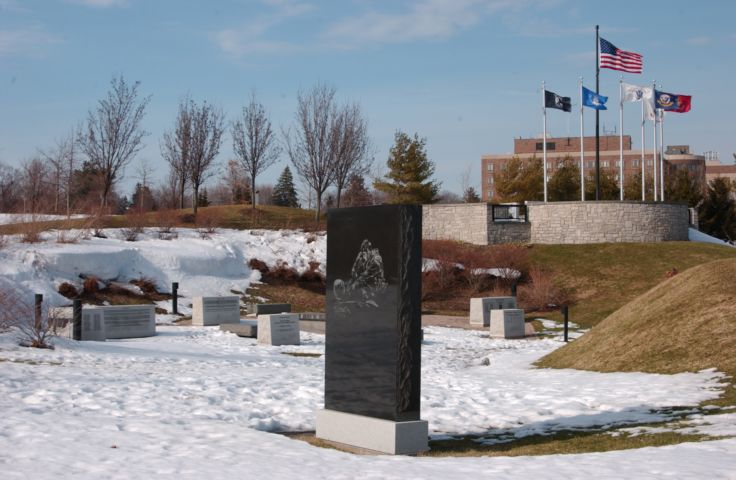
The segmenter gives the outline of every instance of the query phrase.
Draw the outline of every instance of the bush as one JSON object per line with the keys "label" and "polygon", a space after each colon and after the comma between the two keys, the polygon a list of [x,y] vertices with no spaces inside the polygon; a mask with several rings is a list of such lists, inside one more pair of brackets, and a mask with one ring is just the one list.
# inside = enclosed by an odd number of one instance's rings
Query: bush
{"label": "bush", "polygon": [[83,292],[86,294],[94,294],[99,292],[99,279],[93,276],[89,276],[84,279],[83,286]]}
{"label": "bush", "polygon": [[21,227],[21,241],[25,243],[38,243],[42,241],[41,233],[42,233],[44,229],[40,223],[35,221],[30,222],[22,223],[20,229]]}
{"label": "bush", "polygon": [[216,233],[216,230],[221,220],[221,215],[215,210],[201,210],[196,217],[196,226],[201,238],[209,238],[211,235]]}
{"label": "bush", "polygon": [[274,268],[269,270],[263,277],[268,283],[275,284],[282,284],[287,285],[296,283],[300,277],[296,270],[285,262],[280,261]]}
{"label": "bush", "polygon": [[125,227],[120,229],[121,234],[122,238],[126,241],[134,242],[137,241],[141,232],[137,228],[131,227]]}
{"label": "bush", "polygon": [[157,294],[158,293],[156,281],[153,279],[145,277],[141,277],[140,279],[135,279],[130,281],[129,283],[138,286],[144,294],[149,295]]}
{"label": "bush", "polygon": [[37,312],[34,303],[33,297],[25,294],[11,285],[0,286],[0,329],[6,330],[15,327],[18,333],[20,345],[37,348],[53,348],[49,340],[53,335],[52,321],[48,318],[48,310],[44,308]]}
{"label": "bush", "polygon": [[311,261],[309,264],[309,269],[302,273],[299,277],[299,282],[310,283],[324,283],[325,280],[323,274],[318,270],[321,262]]}
{"label": "bush", "polygon": [[67,298],[73,299],[78,297],[79,293],[75,286],[67,282],[64,282],[59,285],[58,289],[58,293]]}
{"label": "bush", "polygon": [[489,261],[491,268],[496,268],[500,270],[498,280],[503,286],[508,287],[522,279],[528,275],[530,262],[528,249],[526,247],[509,244],[502,244],[491,247]]}
{"label": "bush", "polygon": [[553,310],[565,305],[570,305],[573,300],[572,293],[559,287],[554,283],[552,274],[544,270],[538,266],[533,266],[529,272],[529,283],[520,286],[518,291],[519,301],[527,310],[540,311]]}
{"label": "bush", "polygon": [[179,237],[174,227],[175,225],[175,218],[172,211],[166,210],[161,210],[156,213],[156,218],[158,237],[159,239],[170,240]]}

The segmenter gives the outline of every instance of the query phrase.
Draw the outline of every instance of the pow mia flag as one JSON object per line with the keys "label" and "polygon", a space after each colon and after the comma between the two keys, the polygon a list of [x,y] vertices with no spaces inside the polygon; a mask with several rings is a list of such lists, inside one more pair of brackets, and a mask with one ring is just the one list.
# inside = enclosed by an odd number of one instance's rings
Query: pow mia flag
{"label": "pow mia flag", "polygon": [[571,101],[570,97],[563,97],[556,94],[550,91],[545,90],[545,108],[553,108],[562,110],[566,112],[571,112]]}

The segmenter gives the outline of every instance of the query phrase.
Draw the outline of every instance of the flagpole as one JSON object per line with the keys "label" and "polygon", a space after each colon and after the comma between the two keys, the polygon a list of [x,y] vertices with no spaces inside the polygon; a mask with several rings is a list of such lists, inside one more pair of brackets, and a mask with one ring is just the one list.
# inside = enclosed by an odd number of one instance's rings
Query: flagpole
{"label": "flagpole", "polygon": [[581,197],[581,201],[584,202],[585,200],[584,169],[584,118],[583,95],[583,78],[581,75],[579,84],[580,88],[580,179]]}
{"label": "flagpole", "polygon": [[624,201],[624,167],[623,144],[623,93],[622,91],[623,77],[621,74],[619,83],[620,105],[620,134],[619,143],[620,149],[619,172],[620,194],[620,201]]}
{"label": "flagpole", "polygon": [[[661,147],[660,156],[660,185],[661,191],[660,199],[663,203],[665,199],[664,174],[665,165],[664,154],[664,136],[663,129],[664,111],[661,109],[659,109],[661,117],[660,118],[660,149]],[[655,116],[657,110],[655,107]]]}
{"label": "flagpole", "polygon": [[543,173],[544,195],[544,200],[545,204],[548,200],[547,181],[547,168],[546,125],[546,94],[545,83],[543,80],[542,85],[542,96],[543,118],[543,161]]}
{"label": "flagpole", "polygon": [[645,116],[644,99],[642,99],[641,106],[641,113],[642,115],[641,126],[641,185],[642,201],[646,201],[646,196],[645,192],[646,188],[645,181]]}
{"label": "flagpole", "polygon": [[[596,144],[595,167],[595,182],[596,180],[595,197],[596,201],[600,200],[600,143],[599,120],[599,110],[596,108]],[[600,71],[599,52],[600,45],[599,38],[599,24],[595,26],[596,33],[596,95],[599,95],[599,75]]]}
{"label": "flagpole", "polygon": [[[657,121],[656,108],[654,109],[653,130],[653,193],[653,200],[656,202],[658,198],[658,194],[657,153]],[[652,85],[652,93],[654,96],[654,92],[656,85],[656,79]]]}

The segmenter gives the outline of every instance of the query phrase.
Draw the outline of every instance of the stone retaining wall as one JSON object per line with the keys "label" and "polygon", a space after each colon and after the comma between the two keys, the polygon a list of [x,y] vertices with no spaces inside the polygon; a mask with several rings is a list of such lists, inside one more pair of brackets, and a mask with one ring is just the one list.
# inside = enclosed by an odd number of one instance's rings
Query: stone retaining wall
{"label": "stone retaining wall", "polygon": [[688,240],[689,211],[686,204],[635,202],[612,202],[528,202],[529,221],[531,225],[531,242],[542,244],[579,244],[596,243],[681,241]]}
{"label": "stone retaining wall", "polygon": [[491,205],[483,203],[474,203],[472,204],[445,204],[423,205],[423,238],[435,240],[455,240],[480,245],[507,243],[528,243],[530,239],[530,224],[523,222],[493,222]]}

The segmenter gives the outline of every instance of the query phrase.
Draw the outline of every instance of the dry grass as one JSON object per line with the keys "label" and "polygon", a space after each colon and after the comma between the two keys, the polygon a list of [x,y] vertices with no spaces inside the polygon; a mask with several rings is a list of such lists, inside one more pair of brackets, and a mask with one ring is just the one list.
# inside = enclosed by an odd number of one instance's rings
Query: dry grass
{"label": "dry grass", "polygon": [[581,338],[546,356],[538,364],[543,367],[585,369],[605,372],[622,371],[637,371],[663,373],[691,372],[714,367],[731,375],[736,375],[736,298],[732,283],[736,275],[736,258],[706,263],[683,272],[663,282],[615,312]]}
{"label": "dry grass", "polygon": [[[691,267],[724,258],[736,258],[736,249],[723,246],[692,242],[666,242],[646,244],[545,245],[534,245],[530,251],[532,262],[551,272],[559,285],[575,293],[576,303],[570,309],[570,320],[584,327],[591,327],[643,293],[665,280],[668,272],[675,268],[681,272]],[[552,315],[552,319],[561,319]]]}
{"label": "dry grass", "polygon": [[255,288],[251,288],[246,291],[247,295],[263,297],[268,298],[270,303],[288,303],[292,305],[292,311],[301,312],[325,312],[325,298],[324,293],[319,293],[309,289],[301,287],[297,284],[287,285],[282,284],[276,285],[260,284]]}
{"label": "dry grass", "polygon": [[[713,440],[718,438],[699,434],[683,434],[668,432],[634,435],[623,433],[612,435],[608,432],[592,432],[566,431],[550,435],[533,435],[506,443],[491,445],[482,445],[474,440],[478,438],[471,436],[454,439],[430,441],[430,451],[421,453],[416,456],[433,457],[519,456],[528,456],[589,453],[671,445],[686,442]],[[333,449],[345,452],[376,456],[377,453],[332,442],[317,438],[313,432],[286,433],[284,434],[293,439],[306,442],[316,447]]]}

